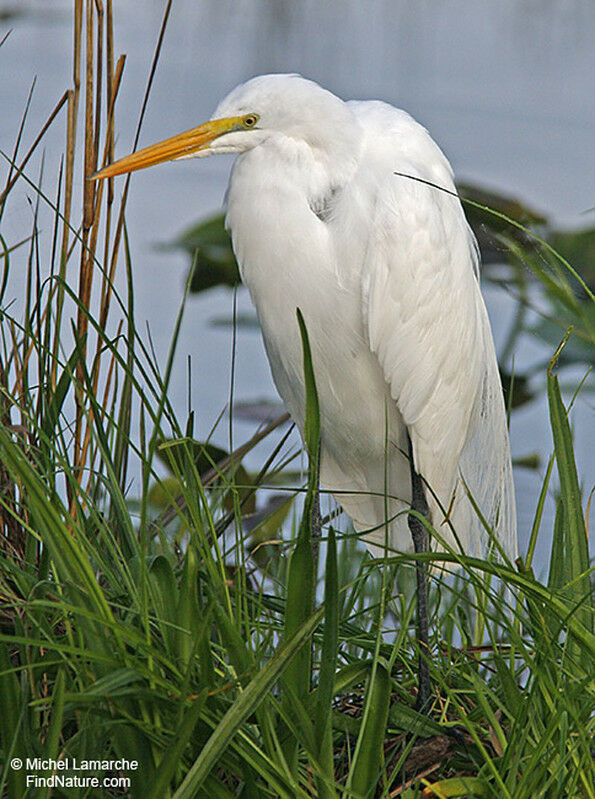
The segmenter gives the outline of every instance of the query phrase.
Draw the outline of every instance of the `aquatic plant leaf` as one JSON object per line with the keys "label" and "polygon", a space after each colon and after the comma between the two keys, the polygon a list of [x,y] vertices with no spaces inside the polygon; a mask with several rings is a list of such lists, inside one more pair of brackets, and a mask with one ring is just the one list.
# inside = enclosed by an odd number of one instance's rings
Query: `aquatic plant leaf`
{"label": "aquatic plant leaf", "polygon": [[234,316],[217,316],[209,320],[209,326],[217,328],[234,328],[245,330],[260,330],[260,326],[256,314],[247,312],[248,313],[239,313]]}
{"label": "aquatic plant leaf", "polygon": [[549,237],[549,244],[576,269],[591,288],[595,287],[595,227],[572,231],[553,231]]}
{"label": "aquatic plant leaf", "polygon": [[194,268],[190,288],[190,292],[198,292],[222,285],[232,287],[238,285],[241,281],[237,264],[231,245],[230,237],[224,226],[224,214],[216,214],[192,226],[173,242],[172,247],[185,250],[190,256]]}
{"label": "aquatic plant leaf", "polygon": [[[528,329],[530,333],[540,339],[550,347],[557,346],[563,329],[573,324],[574,330],[558,357],[558,366],[561,367],[578,363],[589,364],[595,364],[595,352],[589,331],[580,327],[580,318],[571,314],[559,303],[552,303],[551,318],[543,317]],[[592,319],[595,327],[595,306],[588,299],[580,303],[587,319]]]}
{"label": "aquatic plant leaf", "polygon": [[444,779],[427,786],[424,790],[422,796],[426,799],[433,797],[437,797],[440,799],[455,797],[486,797],[492,795],[486,784],[482,779],[474,777],[456,777],[454,778]]}
{"label": "aquatic plant leaf", "polygon": [[504,215],[529,228],[547,226],[548,219],[540,213],[524,204],[516,198],[493,190],[466,183],[458,183],[457,190],[462,199],[466,217],[477,239],[483,264],[508,262],[507,251],[500,237],[504,233],[524,246],[533,245],[531,237],[524,231],[513,227],[503,219],[473,204],[463,202],[468,200]]}
{"label": "aquatic plant leaf", "polygon": [[[229,452],[213,444],[196,441],[168,439],[163,441],[157,451],[157,455],[163,464],[174,474],[185,473],[185,457],[189,451],[199,475],[204,476],[222,462],[229,458]],[[247,513],[254,513],[256,506],[256,500],[253,491],[253,482],[243,465],[239,462],[233,464],[233,487],[237,489],[240,501],[243,502],[243,510]],[[233,498],[231,492],[228,492],[223,503],[226,510],[231,511],[233,507]],[[229,475],[229,465],[220,471],[226,474],[226,478],[219,478],[212,484],[220,486],[223,479],[231,479]],[[155,491],[153,498],[156,502],[163,501],[163,492]]]}

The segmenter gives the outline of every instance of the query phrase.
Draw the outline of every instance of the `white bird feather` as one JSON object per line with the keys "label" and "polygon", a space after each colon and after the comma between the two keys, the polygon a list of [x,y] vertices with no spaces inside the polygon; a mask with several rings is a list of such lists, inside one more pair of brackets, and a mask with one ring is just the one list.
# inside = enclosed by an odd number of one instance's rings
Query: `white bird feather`
{"label": "white bird feather", "polygon": [[[409,507],[411,495],[406,433],[411,437],[415,466],[431,490],[426,491],[437,535],[457,550],[444,510],[465,553],[478,555],[486,551],[487,534],[467,495],[468,490],[509,557],[516,554],[514,499],[505,411],[489,322],[478,284],[476,246],[455,191],[450,165],[425,129],[404,112],[382,102],[344,102],[300,76],[263,76],[238,87],[218,108],[213,118],[251,112],[259,113],[260,141],[238,157],[229,183],[227,221],[242,274],[256,306],[275,383],[290,412],[303,429],[305,403],[295,308],[302,309],[310,334],[322,416],[322,480],[361,531],[372,530],[366,538],[368,544],[383,544],[387,492],[390,518]],[[399,551],[411,550],[411,539],[404,513],[390,523],[389,546]]]}
{"label": "white bird feather", "polygon": [[240,270],[256,307],[277,390],[302,431],[305,417],[305,390],[296,309],[300,307],[308,329],[321,410],[321,481],[337,498],[373,551],[386,542],[395,551],[411,551],[412,545],[407,519],[412,493],[407,444],[410,437],[415,469],[425,481],[431,519],[435,529],[433,548],[445,545],[476,556],[486,552],[489,537],[474,503],[508,557],[516,557],[515,503],[505,410],[491,330],[479,286],[477,247],[456,194],[450,165],[427,131],[406,113],[382,102],[346,102],[299,75],[266,75],[237,87],[224,99],[209,122],[119,160],[94,176],[104,178],[167,160],[220,153],[237,153],[227,193],[227,223]]}

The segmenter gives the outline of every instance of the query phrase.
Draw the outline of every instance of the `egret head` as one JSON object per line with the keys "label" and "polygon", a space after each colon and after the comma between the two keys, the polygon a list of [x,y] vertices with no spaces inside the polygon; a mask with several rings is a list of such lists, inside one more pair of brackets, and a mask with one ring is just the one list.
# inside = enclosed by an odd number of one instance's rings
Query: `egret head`
{"label": "egret head", "polygon": [[346,104],[330,92],[311,81],[294,74],[260,75],[233,89],[218,106],[210,121],[125,157],[96,173],[91,179],[101,179],[138,170],[164,161],[206,156],[218,153],[239,153],[252,149],[272,137],[301,139],[313,147],[322,147],[337,136],[353,130],[354,121]]}

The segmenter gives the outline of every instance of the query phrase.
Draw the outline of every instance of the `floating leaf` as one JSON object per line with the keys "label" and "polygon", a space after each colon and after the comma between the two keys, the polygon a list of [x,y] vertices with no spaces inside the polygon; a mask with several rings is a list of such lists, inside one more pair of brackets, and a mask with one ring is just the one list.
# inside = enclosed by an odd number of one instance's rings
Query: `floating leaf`
{"label": "floating leaf", "polygon": [[[595,287],[595,227],[572,231],[555,231],[550,234],[549,239],[550,245],[578,271],[589,286]],[[582,291],[577,292],[582,296]]]}
{"label": "floating leaf", "polygon": [[159,508],[165,508],[170,506],[174,498],[180,494],[180,484],[176,477],[170,476],[166,476],[155,483],[150,487],[148,496],[150,503]]}
{"label": "floating leaf", "polygon": [[[595,363],[595,353],[588,329],[580,330],[580,317],[570,314],[560,303],[552,302],[551,314],[556,318],[542,317],[536,324],[529,328],[530,333],[540,339],[550,347],[558,345],[562,331],[572,324],[576,327],[559,356],[558,361],[558,367],[579,363]],[[591,326],[595,327],[595,306],[588,299],[580,303],[582,311],[586,318],[592,320]]]}
{"label": "floating leaf", "polygon": [[221,316],[210,319],[209,324],[211,327],[220,328],[229,328],[234,326],[238,329],[260,330],[258,319],[255,313],[238,313],[234,316]]}
{"label": "floating leaf", "polygon": [[237,263],[231,245],[230,237],[224,226],[224,214],[217,214],[199,222],[189,229],[173,242],[172,247],[187,250],[194,265],[190,291],[195,292],[200,292],[216,286],[223,285],[233,287],[241,282]]}
{"label": "floating leaf", "polygon": [[243,420],[267,424],[276,419],[283,413],[285,409],[281,402],[277,402],[266,399],[262,399],[249,402],[239,402],[234,404],[233,409],[234,417]]}
{"label": "floating leaf", "polygon": [[[478,242],[483,263],[502,263],[508,260],[505,246],[499,236],[503,233],[525,246],[533,240],[523,231],[513,227],[503,219],[470,203],[464,203],[465,214]],[[531,228],[537,226],[542,227],[547,225],[547,218],[538,212],[522,203],[516,198],[488,189],[460,182],[456,187],[461,197],[505,215],[525,226]]]}
{"label": "floating leaf", "polygon": [[541,459],[538,453],[529,453],[525,455],[517,457],[512,459],[513,466],[517,468],[522,468],[535,471],[539,470],[541,467]]}
{"label": "floating leaf", "polygon": [[[521,374],[515,372],[514,376],[506,370],[500,369],[500,376],[507,406],[514,408],[520,407],[531,401],[535,398],[535,392],[531,390],[528,376]],[[512,388],[512,402],[509,404],[509,393]]]}
{"label": "floating leaf", "polygon": [[[157,452],[158,457],[167,468],[175,474],[182,474],[186,471],[185,459],[189,452],[193,459],[196,469],[202,477],[229,457],[229,453],[223,449],[212,444],[195,441],[170,439],[163,441]],[[233,484],[237,489],[239,498],[246,513],[253,513],[255,509],[255,496],[253,492],[253,482],[244,467],[238,462],[233,462]],[[231,511],[233,507],[233,495],[228,491],[223,503],[225,509]],[[159,492],[152,488],[152,497],[154,501],[162,498]],[[223,480],[219,478],[213,481],[213,485],[220,486]],[[230,466],[221,469],[222,473],[229,472]],[[181,486],[179,491],[171,491],[176,497],[181,491]],[[166,482],[169,490],[173,488],[172,484]]]}

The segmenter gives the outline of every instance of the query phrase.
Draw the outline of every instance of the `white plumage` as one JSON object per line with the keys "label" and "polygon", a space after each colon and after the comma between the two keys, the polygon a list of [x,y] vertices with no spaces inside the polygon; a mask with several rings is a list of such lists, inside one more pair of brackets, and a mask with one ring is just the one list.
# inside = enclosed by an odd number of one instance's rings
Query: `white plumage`
{"label": "white plumage", "polygon": [[385,542],[385,508],[389,514],[389,547],[408,552],[412,545],[405,512],[411,503],[411,481],[407,450],[407,431],[411,439],[415,466],[429,487],[425,489],[437,537],[458,550],[445,511],[465,552],[478,555],[486,551],[487,534],[468,498],[464,483],[510,558],[516,555],[515,508],[506,418],[491,331],[478,280],[476,246],[455,191],[450,165],[425,129],[404,112],[382,102],[344,102],[316,84],[296,75],[269,75],[255,78],[233,90],[219,105],[211,122],[126,158],[98,174],[103,177],[171,158],[203,156],[219,152],[238,152],[227,192],[227,221],[241,273],[256,307],[275,383],[290,413],[303,430],[305,396],[296,308],[300,307],[308,329],[321,408],[322,438],[321,477],[371,546]]}
{"label": "white plumage", "polygon": [[[409,507],[412,496],[405,430],[411,435],[415,465],[447,512],[464,550],[473,555],[485,551],[487,535],[464,490],[462,478],[509,556],[516,554],[515,511],[505,411],[489,322],[478,284],[476,247],[458,199],[435,187],[401,176],[408,175],[455,192],[450,165],[425,129],[404,112],[381,102],[345,102],[300,76],[259,76],[234,90],[219,106],[213,118],[258,113],[258,131],[247,132],[247,146],[234,165],[227,196],[227,222],[242,275],[256,306],[275,383],[291,414],[302,428],[305,408],[300,344],[294,309],[302,309],[311,342],[322,416],[322,484],[333,492],[359,530],[375,529],[365,540],[383,544],[386,484],[390,518]],[[403,552],[412,547],[405,513],[391,523],[389,545]],[[451,546],[458,548],[435,500],[426,489],[436,531]]]}

